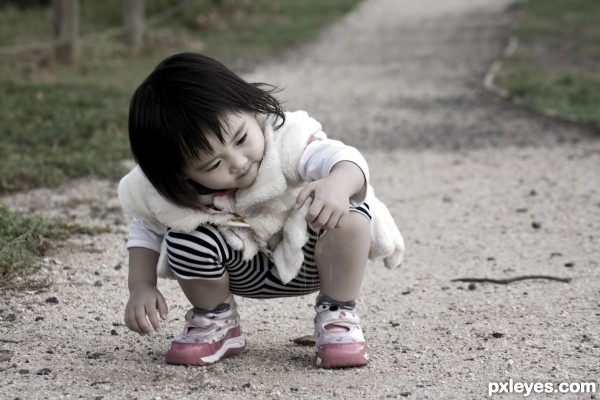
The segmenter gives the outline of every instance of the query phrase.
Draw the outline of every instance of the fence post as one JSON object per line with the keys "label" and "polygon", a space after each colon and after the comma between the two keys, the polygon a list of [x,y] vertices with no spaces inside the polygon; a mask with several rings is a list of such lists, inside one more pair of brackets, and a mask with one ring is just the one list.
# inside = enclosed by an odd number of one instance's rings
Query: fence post
{"label": "fence post", "polygon": [[124,30],[127,42],[129,43],[131,52],[135,54],[139,53],[143,45],[145,2],[144,0],[124,0],[125,11],[124,14]]}
{"label": "fence post", "polygon": [[54,0],[54,27],[55,39],[58,41],[55,47],[55,54],[60,61],[70,64],[76,62],[80,54],[79,30],[80,24],[79,0]]}

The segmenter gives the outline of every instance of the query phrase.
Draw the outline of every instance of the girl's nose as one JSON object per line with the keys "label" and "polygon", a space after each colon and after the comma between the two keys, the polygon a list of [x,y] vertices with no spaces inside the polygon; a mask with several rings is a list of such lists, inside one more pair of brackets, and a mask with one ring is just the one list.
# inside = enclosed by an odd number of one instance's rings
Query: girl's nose
{"label": "girl's nose", "polygon": [[233,172],[238,172],[246,167],[248,158],[243,154],[239,153],[235,153],[237,154],[232,155],[231,162],[231,168]]}

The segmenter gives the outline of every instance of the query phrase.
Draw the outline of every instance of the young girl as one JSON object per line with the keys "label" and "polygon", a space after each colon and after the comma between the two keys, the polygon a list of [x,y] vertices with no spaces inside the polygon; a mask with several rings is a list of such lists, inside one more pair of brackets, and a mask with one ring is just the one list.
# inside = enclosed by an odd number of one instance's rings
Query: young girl
{"label": "young girl", "polygon": [[272,94],[274,87],[246,82],[217,61],[201,55],[185,53],[172,56],[161,62],[136,90],[131,102],[129,120],[129,135],[132,152],[138,165],[119,184],[119,198],[125,211],[133,216],[127,246],[129,250],[129,299],[125,312],[125,322],[130,329],[143,335],[159,329],[157,314],[166,319],[167,303],[157,288],[157,276],[175,278],[193,307],[186,313],[184,329],[171,344],[165,360],[169,364],[206,365],[245,350],[246,342],[240,328],[240,318],[233,295],[262,299],[305,295],[317,291],[315,326],[317,366],[325,368],[360,366],[368,363],[364,339],[355,309],[367,260],[383,258],[388,267],[399,266],[403,251],[403,240],[387,208],[376,199],[369,184],[369,172],[365,160],[356,149],[327,138],[319,123],[302,111],[286,113]]}

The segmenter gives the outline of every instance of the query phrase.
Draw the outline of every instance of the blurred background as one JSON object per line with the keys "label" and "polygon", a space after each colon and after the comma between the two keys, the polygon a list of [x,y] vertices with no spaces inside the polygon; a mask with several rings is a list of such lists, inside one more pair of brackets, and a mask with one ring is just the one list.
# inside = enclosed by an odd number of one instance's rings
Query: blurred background
{"label": "blurred background", "polygon": [[351,9],[360,0],[332,0],[324,2],[315,0],[284,1],[266,0],[110,0],[102,1],[80,0],[2,0],[0,6],[0,86],[3,121],[0,130],[0,194],[59,184],[68,179],[91,175],[102,178],[116,179],[124,173],[122,161],[129,157],[126,129],[128,102],[133,90],[160,60],[173,53],[184,51],[202,52],[220,60],[240,74],[256,63],[296,44],[308,41],[315,37],[323,26]]}
{"label": "blurred background", "polygon": [[[41,188],[54,188],[73,179],[88,177],[117,181],[132,166],[126,128],[129,100],[135,88],[160,60],[171,54],[184,51],[201,52],[218,59],[240,74],[246,72],[259,63],[276,56],[284,50],[314,39],[322,29],[352,9],[361,0],[102,0],[0,0],[0,196]],[[32,270],[32,257],[44,254],[49,240],[62,239],[76,233],[94,233],[98,230],[75,225],[77,221],[56,220],[9,211],[0,200],[0,287],[11,285],[15,277]]]}
{"label": "blurred background", "polygon": [[[135,88],[159,61],[171,54],[183,51],[201,52],[220,60],[240,74],[252,70],[257,65],[316,38],[322,30],[366,0],[67,0],[0,0],[0,196],[42,187],[54,187],[77,178],[92,177],[117,181],[126,171],[130,155],[126,129],[129,98]],[[511,39],[504,54],[500,54],[493,87],[507,100],[600,130],[600,0],[523,0],[514,2],[508,11],[512,15]],[[9,280],[14,273],[14,265],[27,265],[27,256],[43,252],[42,238],[62,237],[83,228],[57,221],[49,221],[8,211],[0,202],[0,279]]]}

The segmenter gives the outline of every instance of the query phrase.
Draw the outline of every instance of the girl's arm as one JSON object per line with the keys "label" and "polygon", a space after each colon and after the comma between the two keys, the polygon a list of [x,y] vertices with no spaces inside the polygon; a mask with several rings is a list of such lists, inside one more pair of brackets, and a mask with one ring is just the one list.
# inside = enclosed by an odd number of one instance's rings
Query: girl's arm
{"label": "girl's arm", "polygon": [[297,208],[301,207],[310,196],[313,200],[306,217],[307,222],[311,223],[314,227],[322,227],[326,229],[331,229],[341,226],[344,218],[348,213],[350,204],[358,205],[364,201],[366,194],[368,183],[369,172],[367,163],[358,150],[339,141],[327,139],[323,132],[319,132],[318,137],[308,145],[302,156],[299,166],[299,174],[310,183],[297,195]]}
{"label": "girl's arm", "polygon": [[132,330],[142,335],[147,334],[151,334],[153,330],[158,332],[160,328],[160,324],[157,317],[157,312],[163,320],[167,318],[168,308],[165,299],[157,288],[157,283],[156,266],[159,256],[157,252],[146,248],[138,247],[129,248],[129,271],[128,284],[130,295],[125,311],[125,324]]}
{"label": "girl's arm", "polygon": [[166,319],[168,311],[165,299],[157,288],[156,266],[158,261],[160,245],[165,229],[160,224],[134,219],[131,225],[128,242],[129,256],[129,269],[128,284],[130,295],[125,311],[125,323],[132,330],[140,334],[151,334],[153,330],[158,331],[160,325],[157,316],[157,311],[162,319]]}

